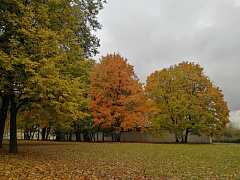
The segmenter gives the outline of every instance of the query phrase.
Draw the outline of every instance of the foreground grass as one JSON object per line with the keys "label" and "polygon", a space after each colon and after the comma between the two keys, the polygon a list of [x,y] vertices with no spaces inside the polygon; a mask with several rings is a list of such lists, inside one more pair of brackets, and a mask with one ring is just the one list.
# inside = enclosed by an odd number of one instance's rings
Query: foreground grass
{"label": "foreground grass", "polygon": [[220,144],[208,145],[182,144],[162,144],[118,143],[89,143],[67,142],[52,142],[30,141],[19,141],[19,154],[8,154],[8,141],[4,141],[4,148],[0,150],[0,179],[91,179],[240,179],[240,145],[224,145]]}

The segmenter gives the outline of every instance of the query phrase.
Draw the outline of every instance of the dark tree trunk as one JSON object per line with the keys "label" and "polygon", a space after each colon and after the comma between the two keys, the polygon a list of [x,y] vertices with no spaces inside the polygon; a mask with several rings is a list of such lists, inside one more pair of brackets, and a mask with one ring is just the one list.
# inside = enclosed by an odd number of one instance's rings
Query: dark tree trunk
{"label": "dark tree trunk", "polygon": [[46,140],[45,139],[46,133],[46,127],[45,127],[43,128],[42,129],[42,141]]}
{"label": "dark tree trunk", "polygon": [[46,133],[47,131],[46,135],[45,140],[49,140],[48,137],[49,139],[50,129],[51,131],[51,126],[50,126],[45,130],[47,130]]}
{"label": "dark tree trunk", "polygon": [[35,133],[35,129],[33,129],[33,132],[31,134],[31,140],[35,139],[34,138]]}
{"label": "dark tree trunk", "polygon": [[91,142],[93,138],[93,134],[88,132],[83,132],[83,138],[85,142]]}
{"label": "dark tree trunk", "polygon": [[104,143],[104,132],[102,132],[102,140]]}
{"label": "dark tree trunk", "polygon": [[176,142],[180,142],[179,141],[176,137]]}
{"label": "dark tree trunk", "polygon": [[[56,133],[56,141],[61,141],[61,132],[59,131],[54,132]],[[65,141],[65,138],[64,139]]]}
{"label": "dark tree trunk", "polygon": [[93,139],[94,135],[94,133],[91,133],[90,136],[90,143]]}
{"label": "dark tree trunk", "polygon": [[60,141],[61,139],[61,134],[57,134],[56,137],[56,141]]}
{"label": "dark tree trunk", "polygon": [[26,140],[30,140],[30,138],[29,131],[27,129],[25,133],[26,135]]}
{"label": "dark tree trunk", "polygon": [[24,140],[27,140],[25,130],[24,132]]}
{"label": "dark tree trunk", "polygon": [[185,139],[185,143],[187,143],[188,133],[189,135],[189,128],[187,128],[186,131]]}
{"label": "dark tree trunk", "polygon": [[8,96],[3,96],[2,99],[2,106],[0,110],[0,148],[2,148],[3,134],[4,134],[5,124],[7,116],[8,107],[9,105],[10,97]]}
{"label": "dark tree trunk", "polygon": [[16,122],[17,110],[17,106],[15,100],[15,96],[13,95],[11,99],[10,116],[10,139],[9,152],[11,153],[15,153],[19,152],[17,150],[17,131]]}
{"label": "dark tree trunk", "polygon": [[37,140],[39,140],[40,130],[38,127],[37,138]]}
{"label": "dark tree trunk", "polygon": [[77,131],[75,132],[76,140],[76,141],[80,142],[80,135],[79,131]]}
{"label": "dark tree trunk", "polygon": [[115,142],[120,142],[121,133],[117,134],[116,132],[115,137]]}

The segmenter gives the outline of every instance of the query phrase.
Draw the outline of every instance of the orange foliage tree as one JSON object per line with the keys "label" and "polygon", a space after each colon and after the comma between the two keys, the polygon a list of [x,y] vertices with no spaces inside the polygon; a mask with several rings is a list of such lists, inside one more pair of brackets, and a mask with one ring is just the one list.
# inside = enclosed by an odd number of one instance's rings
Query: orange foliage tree
{"label": "orange foliage tree", "polygon": [[219,134],[225,127],[228,122],[229,110],[227,104],[224,99],[220,89],[212,84],[208,77],[203,73],[203,69],[198,64],[183,62],[173,66],[153,73],[147,78],[147,83],[145,88],[147,100],[147,107],[148,121],[150,121],[150,131],[156,136],[162,136],[164,132],[168,131],[175,134],[176,139],[181,138],[186,142],[189,134],[197,135],[201,135],[201,133],[211,136],[215,134]]}
{"label": "orange foliage tree", "polygon": [[126,59],[125,59],[118,54],[104,56],[98,65],[94,66],[93,72],[90,78],[90,83],[92,87],[89,89],[90,93],[89,95],[92,99],[89,108],[93,117],[92,121],[95,123],[94,126],[99,125],[103,128],[111,129],[115,135],[115,140],[120,142],[120,135],[121,131],[135,130],[140,129],[144,132],[146,123],[144,113],[144,94],[142,86],[134,72],[133,66],[128,64]]}

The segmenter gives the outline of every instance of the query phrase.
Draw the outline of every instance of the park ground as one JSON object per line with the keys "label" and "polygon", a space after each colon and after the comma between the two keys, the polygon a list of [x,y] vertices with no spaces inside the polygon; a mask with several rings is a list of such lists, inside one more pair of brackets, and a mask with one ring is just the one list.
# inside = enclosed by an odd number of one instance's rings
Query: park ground
{"label": "park ground", "polygon": [[74,142],[37,141],[18,141],[18,154],[8,154],[8,141],[4,141],[3,149],[0,149],[0,179],[240,179],[240,144],[161,144],[141,143],[96,143]]}

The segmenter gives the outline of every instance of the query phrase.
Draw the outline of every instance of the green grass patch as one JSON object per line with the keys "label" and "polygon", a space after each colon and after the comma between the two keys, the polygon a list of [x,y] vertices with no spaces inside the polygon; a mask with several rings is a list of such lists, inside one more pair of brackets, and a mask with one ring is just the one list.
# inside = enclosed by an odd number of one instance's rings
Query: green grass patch
{"label": "green grass patch", "polygon": [[19,154],[8,154],[8,141],[4,141],[4,148],[0,150],[0,179],[82,179],[240,179],[240,145],[236,144],[213,144],[209,145],[193,144],[161,144],[139,143],[81,143],[77,142],[29,141],[19,141]]}

